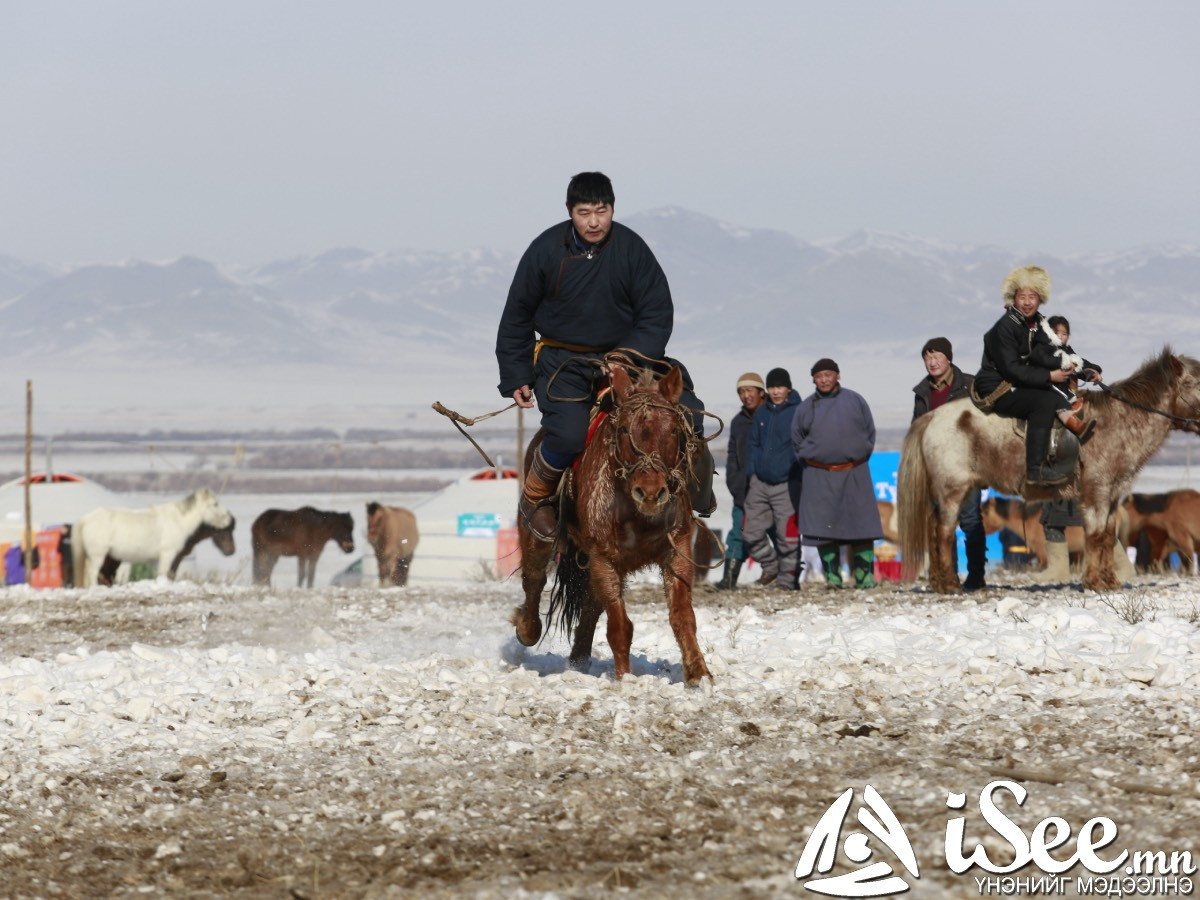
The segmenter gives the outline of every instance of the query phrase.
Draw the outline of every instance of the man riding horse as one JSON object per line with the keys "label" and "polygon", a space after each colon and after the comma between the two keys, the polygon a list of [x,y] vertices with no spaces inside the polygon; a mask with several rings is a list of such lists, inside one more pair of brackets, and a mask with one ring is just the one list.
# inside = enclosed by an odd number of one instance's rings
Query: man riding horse
{"label": "man riding horse", "polygon": [[[610,372],[606,354],[616,352],[663,375],[677,362],[664,357],[673,322],[673,304],[667,279],[651,250],[635,232],[613,220],[614,194],[610,180],[600,172],[583,172],[570,179],[565,200],[570,219],[550,227],[533,241],[518,264],[498,329],[496,349],[500,378],[498,390],[524,408],[533,408],[535,398],[542,415],[544,439],[529,463],[519,510],[526,527],[541,541],[554,541],[558,516],[553,500],[565,469],[585,447],[591,405]],[[706,444],[690,492],[693,507],[705,517],[716,508],[711,482],[714,466]],[[695,395],[690,377],[681,365],[684,382],[680,403],[693,410],[693,426],[697,435],[703,434],[703,405]]]}

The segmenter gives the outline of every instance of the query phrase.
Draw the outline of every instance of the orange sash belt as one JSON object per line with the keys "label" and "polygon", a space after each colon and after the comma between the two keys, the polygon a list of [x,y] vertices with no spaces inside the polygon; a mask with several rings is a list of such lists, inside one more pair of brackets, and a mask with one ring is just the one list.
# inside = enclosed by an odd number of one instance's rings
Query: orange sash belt
{"label": "orange sash belt", "polygon": [[805,461],[807,465],[827,471],[845,471],[866,463],[870,457],[865,457],[856,461],[834,464],[828,464],[810,459]]}

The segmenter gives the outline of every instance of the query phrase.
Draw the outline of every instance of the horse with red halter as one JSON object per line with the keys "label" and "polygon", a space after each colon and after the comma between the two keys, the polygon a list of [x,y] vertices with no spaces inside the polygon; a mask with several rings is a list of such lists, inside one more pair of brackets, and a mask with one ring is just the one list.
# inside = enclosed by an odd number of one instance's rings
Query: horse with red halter
{"label": "horse with red halter", "polygon": [[957,512],[967,492],[989,486],[1002,493],[1022,496],[1029,500],[1079,496],[1084,523],[1086,559],[1083,587],[1095,590],[1117,589],[1122,585],[1114,571],[1114,544],[1118,507],[1138,471],[1161,446],[1172,428],[1200,434],[1200,361],[1165,350],[1145,363],[1132,375],[1102,393],[1088,394],[1087,407],[1096,424],[1096,432],[1082,453],[1078,477],[1055,487],[1031,487],[1025,483],[1024,444],[1015,419],[981,413],[969,399],[955,400],[914,421],[902,447],[898,486],[901,542],[905,578],[916,578],[929,554],[929,586],[939,593],[958,593],[961,589],[954,567],[954,534]]}
{"label": "horse with red halter", "polygon": [[[646,372],[635,382],[623,366],[611,367],[613,409],[596,427],[564,489],[559,539],[554,545],[537,539],[518,516],[525,604],[515,609],[511,620],[521,643],[529,647],[541,638],[540,600],[555,547],[561,548],[547,621],[574,635],[569,661],[577,671],[589,668],[594,634],[601,612],[607,615],[607,639],[614,659],[614,676],[619,679],[629,672],[633,627],[625,608],[623,589],[629,575],[648,566],[657,565],[662,575],[671,625],[681,651],[684,681],[693,686],[710,675],[698,642],[692,600],[694,569],[693,536],[696,526],[687,487],[703,445],[692,428],[692,412],[678,403],[684,384],[677,366],[657,382]],[[529,444],[526,466],[543,438],[540,430]]]}
{"label": "horse with red halter", "polygon": [[280,556],[296,556],[298,560],[298,586],[313,587],[316,564],[326,543],[332,539],[346,554],[354,551],[353,520],[349,513],[323,511],[307,506],[293,511],[267,509],[252,524],[253,566],[253,579],[255,585],[269,585],[273,569]]}

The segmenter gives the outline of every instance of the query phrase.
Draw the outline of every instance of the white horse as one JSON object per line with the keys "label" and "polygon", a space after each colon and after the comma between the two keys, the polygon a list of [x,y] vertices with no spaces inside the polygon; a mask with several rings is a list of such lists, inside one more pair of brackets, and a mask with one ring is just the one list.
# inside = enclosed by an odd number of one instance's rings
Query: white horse
{"label": "white horse", "polygon": [[106,557],[122,562],[157,562],[159,574],[168,574],[176,556],[192,535],[203,525],[219,530],[230,527],[233,516],[220,505],[214,493],[209,488],[202,488],[181,500],[140,509],[97,508],[80,519],[72,528],[72,554],[76,585],[82,588],[96,584]]}

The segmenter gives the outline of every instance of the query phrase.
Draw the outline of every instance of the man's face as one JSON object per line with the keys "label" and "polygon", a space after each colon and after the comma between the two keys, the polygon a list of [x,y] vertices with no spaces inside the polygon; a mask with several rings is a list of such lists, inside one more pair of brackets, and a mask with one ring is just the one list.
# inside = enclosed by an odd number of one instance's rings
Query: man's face
{"label": "man's face", "polygon": [[1022,315],[1028,318],[1034,315],[1037,311],[1041,303],[1041,298],[1035,290],[1028,288],[1021,288],[1016,292],[1013,305]]}
{"label": "man's face", "polygon": [[819,392],[824,393],[830,393],[838,383],[839,377],[839,373],[832,370],[821,370],[813,374],[813,382]]}
{"label": "man's face", "polygon": [[928,373],[936,380],[940,378],[948,369],[951,363],[943,352],[931,350],[924,353],[924,362]]}
{"label": "man's face", "polygon": [[578,234],[589,244],[596,244],[602,241],[607,236],[611,229],[613,217],[613,209],[611,205],[604,203],[596,203],[592,204],[580,203],[571,208],[570,213],[571,219]]}
{"label": "man's face", "polygon": [[772,404],[778,405],[784,402],[787,398],[790,392],[790,388],[785,385],[771,386],[767,388],[767,393],[771,400]]}
{"label": "man's face", "polygon": [[738,396],[745,410],[753,412],[759,408],[765,400],[766,394],[762,389],[754,387],[738,387]]}

